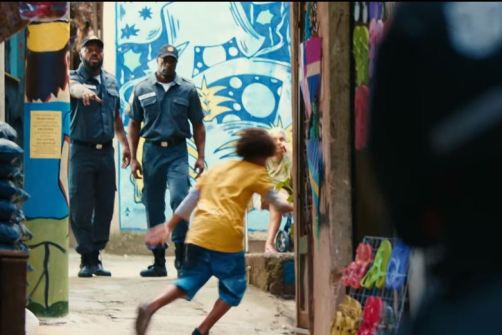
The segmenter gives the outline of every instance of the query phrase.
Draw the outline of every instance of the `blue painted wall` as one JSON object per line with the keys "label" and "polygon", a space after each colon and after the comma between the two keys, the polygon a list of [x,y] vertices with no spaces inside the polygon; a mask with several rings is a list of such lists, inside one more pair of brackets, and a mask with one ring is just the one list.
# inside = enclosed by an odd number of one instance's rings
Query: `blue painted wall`
{"label": "blue painted wall", "polygon": [[[278,126],[291,131],[290,36],[290,8],[288,2],[214,2],[210,3],[178,2],[120,2],[115,4],[116,16],[116,74],[120,87],[121,105],[126,111],[133,86],[147,75],[156,70],[156,52],[165,43],[175,44],[180,51],[177,71],[179,75],[192,81],[198,87],[205,114],[205,123],[207,131],[206,162],[209,167],[222,160],[234,157],[233,143],[239,130],[248,127],[257,126],[266,128]],[[130,169],[119,170],[120,230],[146,230],[144,207],[140,202],[142,185],[131,178]],[[253,211],[248,214],[248,226],[250,230],[267,230],[269,212]],[[195,161],[196,153],[194,143],[190,142],[189,147],[191,167]],[[123,118],[126,127],[129,121],[124,113]],[[166,215],[171,212],[168,207]]]}

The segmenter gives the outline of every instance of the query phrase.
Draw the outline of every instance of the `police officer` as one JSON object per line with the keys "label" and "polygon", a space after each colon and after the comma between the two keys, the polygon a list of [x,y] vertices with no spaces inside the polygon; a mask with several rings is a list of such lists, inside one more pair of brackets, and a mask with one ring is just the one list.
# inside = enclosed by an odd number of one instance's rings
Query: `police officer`
{"label": "police officer", "polygon": [[[173,212],[187,194],[189,186],[188,165],[188,156],[186,139],[192,137],[188,120],[192,124],[194,140],[197,148],[198,156],[195,165],[195,171],[199,174],[204,171],[205,128],[203,122],[204,116],[196,87],[192,83],[177,75],[176,68],[178,57],[178,50],[173,45],[166,45],[160,48],[157,58],[157,71],[135,86],[130,115],[129,133],[132,152],[131,169],[135,178],[144,178],[143,201],[146,208],[147,223],[149,228],[165,222],[165,202],[166,184],[170,194],[170,205]],[[150,277],[167,276],[165,261],[165,253],[166,245],[159,245],[152,250],[155,263],[140,273],[141,276]],[[184,252],[184,240],[188,226],[188,222],[180,222],[172,234],[172,239],[175,245],[175,267],[179,272]],[[138,141],[140,136],[145,139],[143,150],[142,168],[136,157]]]}
{"label": "police officer", "polygon": [[71,117],[70,132],[71,141],[69,181],[70,203],[70,218],[72,229],[78,245],[76,250],[81,256],[81,264],[78,277],[111,276],[111,273],[103,268],[99,255],[100,250],[104,249],[109,239],[110,225],[113,213],[116,187],[115,176],[114,150],[112,142],[115,133],[123,146],[122,168],[128,167],[130,160],[130,151],[119,110],[120,106],[116,80],[112,75],[102,70],[103,56],[103,41],[96,37],[90,37],[82,41],[80,55],[82,62],[77,70],[70,72]]}

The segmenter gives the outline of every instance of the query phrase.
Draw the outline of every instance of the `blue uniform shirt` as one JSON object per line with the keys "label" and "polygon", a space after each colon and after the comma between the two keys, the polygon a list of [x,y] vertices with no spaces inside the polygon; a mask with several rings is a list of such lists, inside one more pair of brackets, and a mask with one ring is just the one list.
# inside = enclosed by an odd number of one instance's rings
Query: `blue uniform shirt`
{"label": "blue uniform shirt", "polygon": [[70,138],[76,140],[92,143],[105,143],[111,141],[114,136],[114,118],[120,107],[120,103],[116,80],[112,75],[102,70],[100,74],[101,83],[86,71],[85,67],[81,64],[78,69],[70,72],[70,86],[74,81],[82,84],[91,90],[97,93],[102,102],[98,103],[93,100],[89,106],[83,106],[82,99],[77,99],[71,98]]}
{"label": "blue uniform shirt", "polygon": [[155,74],[151,74],[148,78],[137,84],[134,90],[134,95],[129,115],[133,119],[140,122],[145,122],[140,131],[140,136],[150,141],[170,140],[190,138],[191,134],[188,119],[192,124],[199,124],[203,122],[204,116],[196,87],[190,82],[176,75],[172,85],[166,93],[160,82],[158,84]]}

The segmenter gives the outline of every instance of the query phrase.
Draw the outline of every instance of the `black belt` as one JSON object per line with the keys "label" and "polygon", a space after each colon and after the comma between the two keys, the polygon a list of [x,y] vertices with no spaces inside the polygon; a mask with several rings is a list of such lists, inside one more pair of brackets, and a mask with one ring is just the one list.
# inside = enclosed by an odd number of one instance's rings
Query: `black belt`
{"label": "black belt", "polygon": [[146,139],[145,141],[150,143],[155,144],[162,147],[167,147],[175,145],[180,143],[185,142],[186,139],[184,138],[175,138],[173,139],[168,139],[158,140],[154,141]]}
{"label": "black belt", "polygon": [[95,143],[87,142],[73,139],[70,141],[74,144],[76,144],[82,146],[93,148],[97,150],[101,150],[112,146],[112,141],[110,141],[102,143]]}

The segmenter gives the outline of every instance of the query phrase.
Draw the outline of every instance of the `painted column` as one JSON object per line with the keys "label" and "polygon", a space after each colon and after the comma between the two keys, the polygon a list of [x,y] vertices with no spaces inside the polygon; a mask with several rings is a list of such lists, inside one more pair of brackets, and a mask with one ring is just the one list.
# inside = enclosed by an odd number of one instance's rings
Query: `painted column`
{"label": "painted column", "polygon": [[29,263],[34,270],[28,274],[28,294],[30,298],[29,309],[37,315],[54,317],[68,314],[68,224],[67,169],[69,138],[69,122],[70,102],[68,81],[69,63],[69,46],[70,28],[67,15],[54,17],[54,8],[61,12],[61,4],[53,5],[55,7],[50,11],[51,17],[44,17],[38,22],[33,21],[27,27],[26,83],[24,112],[25,188],[31,196],[24,207],[28,227],[33,234],[33,239],[29,241],[30,253]]}
{"label": "painted column", "polygon": [[5,121],[5,61],[4,63],[5,55],[5,43],[1,42],[3,43],[0,43],[0,121]]}

